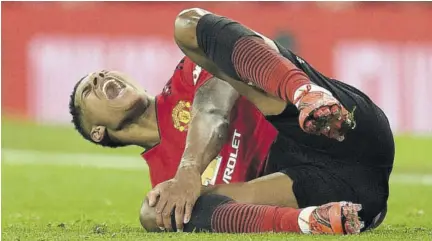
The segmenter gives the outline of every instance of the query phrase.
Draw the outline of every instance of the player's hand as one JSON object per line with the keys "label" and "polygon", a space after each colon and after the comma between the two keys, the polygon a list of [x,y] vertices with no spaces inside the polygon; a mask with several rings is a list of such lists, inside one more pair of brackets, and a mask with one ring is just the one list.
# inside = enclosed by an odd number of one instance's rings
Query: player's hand
{"label": "player's hand", "polygon": [[193,207],[200,194],[201,186],[201,176],[199,172],[196,168],[184,167],[178,170],[176,175],[174,178],[159,184],[147,195],[150,207],[155,207],[156,215],[156,224],[163,230],[172,231],[171,214],[175,214],[176,227],[178,231],[182,231],[183,225],[189,222],[191,217]]}
{"label": "player's hand", "polygon": [[354,110],[350,113],[346,110],[336,98],[326,93],[317,91],[315,92],[306,92],[298,101],[298,108],[300,112],[299,119],[300,127],[307,133],[319,135],[324,135],[328,137],[339,141],[343,141],[346,133],[350,130],[355,128],[356,124],[353,114]]}

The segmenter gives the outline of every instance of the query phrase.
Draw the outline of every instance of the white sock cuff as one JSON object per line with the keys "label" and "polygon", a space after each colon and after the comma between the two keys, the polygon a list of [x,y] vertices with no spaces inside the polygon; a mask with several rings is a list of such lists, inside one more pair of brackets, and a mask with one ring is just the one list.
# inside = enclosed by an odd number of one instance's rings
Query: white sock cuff
{"label": "white sock cuff", "polygon": [[[323,92],[331,96],[332,96],[332,93],[326,89],[315,84],[311,83],[312,84],[306,84],[301,86],[294,92],[294,96],[293,100],[295,101],[304,91],[307,91],[308,87],[309,85],[310,87],[308,88],[310,88],[309,92]],[[298,109],[299,102],[301,101],[299,101],[296,103],[295,104]]]}
{"label": "white sock cuff", "polygon": [[298,218],[298,224],[300,229],[302,233],[306,234],[310,234],[309,218],[311,214],[317,207],[315,206],[311,207],[304,208],[302,211],[301,209],[301,211]]}

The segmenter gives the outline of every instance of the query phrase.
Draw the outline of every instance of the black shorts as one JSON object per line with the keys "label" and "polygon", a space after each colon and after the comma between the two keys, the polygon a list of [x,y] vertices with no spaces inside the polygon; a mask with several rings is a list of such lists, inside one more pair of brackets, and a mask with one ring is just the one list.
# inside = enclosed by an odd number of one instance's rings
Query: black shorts
{"label": "black shorts", "polygon": [[[367,227],[373,224],[373,219],[385,210],[389,192],[389,177],[393,167],[385,158],[393,158],[395,150],[387,150],[387,157],[380,158],[384,151],[362,146],[363,135],[348,134],[344,144],[327,138],[323,140],[319,138],[317,142],[312,141],[318,137],[301,132],[297,134],[303,138],[296,139],[286,135],[279,135],[277,140],[272,146],[265,171],[265,175],[270,173],[281,172],[289,176],[293,181],[293,191],[296,197],[299,207],[315,206],[336,201],[349,201],[363,205],[363,209],[360,213],[360,217],[364,220]],[[355,152],[347,152],[346,145],[353,149],[357,148],[361,151],[370,152],[366,155],[360,155]],[[323,147],[319,142],[330,143],[330,146]],[[298,141],[305,139],[309,141]]]}
{"label": "black shorts", "polygon": [[328,78],[318,72],[302,60],[298,62],[297,56],[278,45],[282,54],[304,70],[314,83],[327,89],[350,111],[355,108],[354,117],[357,124],[355,129],[348,132],[344,141],[340,142],[321,136],[310,135],[301,130],[298,123],[299,113],[294,105],[289,105],[283,113],[277,116],[266,117],[279,131],[278,138],[271,148],[265,174],[280,172],[287,174],[294,182],[293,190],[300,207],[314,206],[336,201],[350,201],[362,204],[364,209],[359,213],[367,226],[372,224],[375,217],[386,209],[386,205],[389,194],[389,188],[388,183],[393,164],[395,150],[393,137],[388,120],[383,111],[370,100],[365,94],[353,87],[333,79]]}

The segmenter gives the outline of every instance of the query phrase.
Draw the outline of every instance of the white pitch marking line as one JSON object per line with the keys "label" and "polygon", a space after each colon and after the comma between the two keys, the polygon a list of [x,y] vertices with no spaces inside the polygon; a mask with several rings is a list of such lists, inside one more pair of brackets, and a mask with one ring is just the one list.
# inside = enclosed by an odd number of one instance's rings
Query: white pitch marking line
{"label": "white pitch marking line", "polygon": [[[136,156],[99,154],[83,153],[64,153],[48,152],[32,150],[23,150],[2,148],[2,162],[11,165],[23,165],[27,164],[36,165],[48,165],[71,166],[91,167],[102,168],[138,170],[149,170],[146,162],[139,156],[138,152]],[[418,185],[432,185],[432,174],[417,174],[413,173],[407,174],[396,173],[391,175],[390,182],[392,183]]]}
{"label": "white pitch marking line", "polygon": [[21,165],[25,164],[44,165],[76,166],[89,167],[108,168],[121,169],[128,169],[147,170],[148,168],[146,162],[139,156],[139,152],[134,158],[133,156],[121,155],[94,154],[88,153],[67,153],[49,152],[30,150],[7,149],[3,148],[2,151],[2,162],[12,165]]}

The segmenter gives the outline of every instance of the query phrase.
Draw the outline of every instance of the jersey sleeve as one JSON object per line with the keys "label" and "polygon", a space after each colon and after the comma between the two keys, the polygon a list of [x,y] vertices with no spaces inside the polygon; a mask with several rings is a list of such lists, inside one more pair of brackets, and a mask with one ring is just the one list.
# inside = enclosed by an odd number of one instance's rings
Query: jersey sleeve
{"label": "jersey sleeve", "polygon": [[186,57],[184,59],[182,75],[182,79],[185,84],[192,86],[196,89],[197,89],[201,86],[208,80],[214,76],[201,67],[193,62],[190,58]]}

